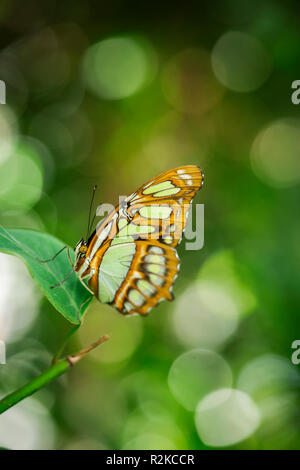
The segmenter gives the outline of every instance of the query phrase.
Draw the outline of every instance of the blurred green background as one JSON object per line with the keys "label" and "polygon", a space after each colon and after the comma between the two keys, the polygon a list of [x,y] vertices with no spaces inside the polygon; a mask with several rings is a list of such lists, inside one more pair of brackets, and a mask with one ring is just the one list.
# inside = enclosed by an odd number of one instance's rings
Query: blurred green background
{"label": "blurred green background", "polygon": [[[291,362],[291,343],[299,337],[299,250],[300,109],[291,103],[291,82],[299,78],[300,48],[299,3],[293,2],[223,0],[180,4],[127,1],[32,1],[6,0],[0,4],[0,79],[6,83],[6,105],[0,105],[0,223],[7,227],[24,227],[50,232],[73,246],[85,234],[91,189],[98,183],[97,203],[114,203],[160,172],[184,164],[198,164],[205,172],[205,183],[195,202],[205,204],[205,247],[199,251],[187,251],[180,245],[181,271],[175,285],[175,302],[162,302],[147,318],[124,318],[113,309],[94,301],[68,350],[74,351],[89,344],[102,334],[109,333],[112,339],[76,366],[72,371],[0,416],[0,445],[11,448],[42,449],[300,449],[300,367]],[[7,344],[7,364],[0,366],[0,389],[2,395],[25,383],[47,367],[52,355],[71,327],[42,296],[19,259],[0,253],[0,338]]]}

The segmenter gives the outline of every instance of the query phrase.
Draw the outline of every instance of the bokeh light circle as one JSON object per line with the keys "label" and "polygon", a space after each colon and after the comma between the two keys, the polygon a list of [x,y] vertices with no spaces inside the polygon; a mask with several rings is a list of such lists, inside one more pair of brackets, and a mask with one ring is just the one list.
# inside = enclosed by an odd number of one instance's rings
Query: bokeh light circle
{"label": "bokeh light circle", "polygon": [[13,256],[2,253],[0,253],[0,281],[1,285],[0,296],[0,339],[9,342],[17,341],[29,330],[39,310],[40,296],[39,292],[26,267],[22,261]]}
{"label": "bokeh light circle", "polygon": [[5,448],[16,450],[44,450],[53,448],[55,441],[55,425],[46,407],[40,402],[32,398],[28,398],[16,406],[6,411],[1,417],[0,435],[1,445]]}
{"label": "bokeh light circle", "polygon": [[153,52],[141,42],[129,37],[115,37],[103,40],[91,46],[87,51],[84,58],[83,67],[83,72],[86,83],[90,90],[97,94],[101,98],[109,100],[119,100],[131,96],[142,88],[149,81],[149,76],[153,74],[156,65]]}
{"label": "bokeh light circle", "polygon": [[0,106],[0,165],[6,160],[13,151],[15,145],[17,133],[16,118],[14,114],[9,107],[5,106]]}
{"label": "bokeh light circle", "polygon": [[0,165],[0,203],[3,208],[11,208],[22,211],[25,211],[33,206],[40,198],[42,192],[43,182],[43,170],[40,157],[36,148],[24,139],[20,139],[12,154]]}
{"label": "bokeh light circle", "polygon": [[213,392],[207,395],[198,405],[195,416],[195,421],[198,433],[200,438],[206,445],[214,447],[224,447],[233,445],[245,439],[253,434],[260,424],[260,414],[258,408],[251,398],[245,393],[241,391],[228,388],[224,388]]}
{"label": "bokeh light circle", "polygon": [[221,283],[209,281],[197,281],[184,292],[177,301],[174,310],[172,318],[173,325],[176,335],[181,342],[187,346],[199,346],[203,347],[216,348],[225,342],[235,331],[238,325],[238,311],[235,302]]}
{"label": "bokeh light circle", "polygon": [[124,317],[108,306],[103,305],[96,301],[89,309],[88,316],[88,321],[84,322],[79,332],[81,342],[83,347],[92,342],[95,337],[95,332],[98,332],[98,336],[102,332],[110,336],[110,340],[101,346],[101,351],[92,351],[88,356],[104,364],[119,363],[128,359],[134,352],[139,345],[142,337],[143,327],[142,319],[138,316]]}
{"label": "bokeh light circle", "polygon": [[255,38],[245,33],[233,31],[229,31],[219,38],[212,51],[211,57],[212,67],[215,75],[219,82],[229,89],[238,92],[249,92],[258,89],[267,79],[271,71],[271,60],[263,45]]}
{"label": "bokeh light circle", "polygon": [[253,143],[250,156],[252,167],[257,176],[264,182],[274,187],[283,188],[292,186],[300,182],[300,120],[293,118],[284,118],[271,123],[271,124],[259,132]]}
{"label": "bokeh light circle", "polygon": [[[147,449],[152,445],[157,445],[156,439],[151,443],[152,440],[150,436],[155,436],[159,435],[161,439],[161,446],[166,441],[168,446],[172,442],[172,450],[185,445],[185,437],[177,423],[174,414],[173,416],[169,406],[170,402],[170,396],[169,401],[161,412],[152,407],[153,415],[149,408],[145,414],[145,407],[136,407],[130,414],[127,419],[123,428],[122,437],[124,444],[123,448],[135,448],[131,445],[141,445],[140,436],[149,436],[149,442],[143,442]],[[157,449],[166,449],[169,447],[159,447]],[[143,447],[139,447],[141,450]]]}
{"label": "bokeh light circle", "polygon": [[162,77],[162,88],[167,101],[177,110],[184,113],[200,115],[213,108],[219,102],[222,97],[224,89],[217,81],[214,76],[211,67],[209,55],[206,51],[199,49],[189,49],[181,52],[173,57],[165,66]]}
{"label": "bokeh light circle", "polygon": [[227,387],[231,387],[232,383],[232,375],[230,367],[224,359],[218,354],[212,351],[204,349],[194,349],[184,353],[175,360],[170,369],[168,377],[168,383],[171,391],[177,400],[188,410],[194,410],[201,399],[209,393],[217,389]]}
{"label": "bokeh light circle", "polygon": [[274,354],[267,354],[257,357],[248,362],[241,371],[237,382],[238,388],[246,392],[256,399],[256,400],[267,395],[281,392],[285,390],[300,388],[300,375],[297,369],[288,359]]}
{"label": "bokeh light circle", "polygon": [[176,450],[176,444],[166,437],[158,434],[143,434],[138,436],[124,444],[121,450]]}
{"label": "bokeh light circle", "polygon": [[224,290],[225,288],[227,294],[235,305],[238,312],[239,316],[244,316],[251,313],[255,308],[257,304],[257,300],[251,289],[244,266],[237,262],[234,252],[227,250],[221,250],[206,259],[199,271],[198,277],[200,281],[210,282],[215,284]]}
{"label": "bokeh light circle", "polygon": [[31,34],[24,36],[22,41],[19,41],[18,45],[15,49],[18,56],[18,60],[22,63],[22,68],[26,81],[30,87],[30,92],[37,96],[44,96],[50,92],[66,84],[70,78],[71,68],[71,64],[69,55],[63,46],[54,30],[51,27],[39,28],[39,29]]}
{"label": "bokeh light circle", "polygon": [[293,448],[298,439],[299,434],[296,417],[299,409],[298,401],[300,384],[300,376],[298,368],[294,366],[288,358],[275,354],[270,353],[256,357],[245,364],[240,373],[237,382],[237,387],[251,396],[255,401],[260,411],[262,421],[259,429],[257,433],[257,437],[261,443],[261,449]]}

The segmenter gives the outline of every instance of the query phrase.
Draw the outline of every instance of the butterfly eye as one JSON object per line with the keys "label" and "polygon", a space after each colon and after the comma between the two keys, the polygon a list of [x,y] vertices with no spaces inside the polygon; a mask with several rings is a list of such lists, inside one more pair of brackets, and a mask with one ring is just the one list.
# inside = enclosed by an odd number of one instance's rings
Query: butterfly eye
{"label": "butterfly eye", "polygon": [[79,250],[79,252],[83,254],[87,252],[87,246],[83,245],[82,245]]}
{"label": "butterfly eye", "polygon": [[82,238],[81,238],[77,244],[76,243],[75,250],[80,248],[84,241]]}

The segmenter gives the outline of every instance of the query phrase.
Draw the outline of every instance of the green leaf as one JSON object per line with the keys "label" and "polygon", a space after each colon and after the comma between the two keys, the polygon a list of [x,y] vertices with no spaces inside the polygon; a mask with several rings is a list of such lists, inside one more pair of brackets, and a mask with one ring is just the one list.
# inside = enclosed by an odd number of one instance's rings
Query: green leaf
{"label": "green leaf", "polygon": [[[36,281],[48,299],[61,314],[73,324],[79,324],[83,314],[91,300],[93,296],[82,285],[74,272],[61,286],[51,289],[50,287],[64,279],[71,269],[70,263],[66,251],[64,251],[55,258],[55,260],[48,263],[40,263],[36,258],[43,260],[50,258],[64,246],[63,242],[59,240],[51,235],[30,230],[24,229],[5,229],[0,226],[0,251],[17,256],[23,260],[27,266],[32,276]],[[74,262],[74,253],[72,249],[70,251],[71,258]]]}

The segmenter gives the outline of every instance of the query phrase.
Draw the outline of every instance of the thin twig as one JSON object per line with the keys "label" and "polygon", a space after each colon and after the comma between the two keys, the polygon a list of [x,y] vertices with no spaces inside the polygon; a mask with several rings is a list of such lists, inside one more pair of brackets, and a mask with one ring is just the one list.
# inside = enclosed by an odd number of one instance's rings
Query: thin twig
{"label": "thin twig", "polygon": [[72,366],[78,362],[80,360],[87,354],[91,351],[93,350],[103,343],[109,340],[109,336],[107,335],[101,336],[98,340],[93,343],[88,347],[84,349],[83,349],[76,354],[75,355],[71,355],[66,358]]}
{"label": "thin twig", "polygon": [[32,395],[38,390],[53,380],[66,372],[70,367],[74,365],[88,353],[109,339],[109,335],[104,335],[95,342],[93,343],[87,348],[80,351],[76,354],[68,356],[67,357],[56,362],[39,376],[32,380],[22,387],[11,393],[5,397],[0,401],[0,415],[27,397]]}

